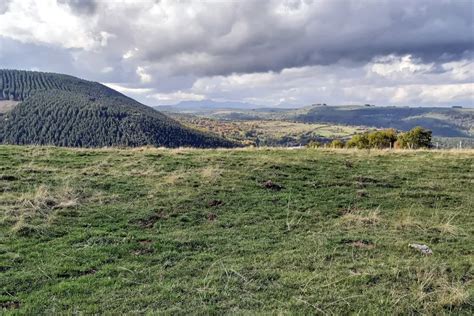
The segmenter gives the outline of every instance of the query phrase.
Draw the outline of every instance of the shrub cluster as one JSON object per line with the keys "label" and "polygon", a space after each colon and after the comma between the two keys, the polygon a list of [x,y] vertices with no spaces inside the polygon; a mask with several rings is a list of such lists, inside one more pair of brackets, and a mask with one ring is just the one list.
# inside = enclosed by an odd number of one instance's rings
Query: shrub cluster
{"label": "shrub cluster", "polygon": [[347,147],[352,148],[366,149],[373,148],[381,149],[386,148],[394,148],[397,140],[397,134],[396,130],[392,129],[388,129],[384,130],[380,130],[376,131],[368,132],[361,134],[354,135],[347,143]]}
{"label": "shrub cluster", "polygon": [[431,131],[418,126],[407,132],[399,134],[395,145],[399,148],[407,148],[411,149],[424,148],[429,148],[433,146],[431,142],[432,138],[432,133]]}
{"label": "shrub cluster", "polygon": [[[396,148],[409,149],[428,148],[432,147],[431,141],[432,137],[432,132],[429,130],[418,126],[406,132],[398,132],[394,129],[389,129],[373,131],[355,135],[345,143],[343,140],[337,139],[333,140],[329,145],[330,148],[344,148],[373,149]],[[306,146],[312,148],[322,147],[321,143],[313,141]]]}
{"label": "shrub cluster", "polygon": [[346,147],[351,148],[367,149],[374,148],[378,149],[391,148],[413,149],[424,148],[430,148],[431,144],[432,132],[429,130],[418,126],[406,132],[397,133],[396,129],[390,129],[374,131],[355,135],[347,142]]}

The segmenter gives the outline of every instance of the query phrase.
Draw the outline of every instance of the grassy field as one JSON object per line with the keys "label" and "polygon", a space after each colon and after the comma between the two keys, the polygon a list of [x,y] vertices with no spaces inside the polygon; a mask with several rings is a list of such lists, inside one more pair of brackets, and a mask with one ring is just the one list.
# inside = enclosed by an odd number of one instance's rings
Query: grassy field
{"label": "grassy field", "polygon": [[[372,314],[471,314],[473,309],[474,210],[474,151],[414,151],[410,152],[249,149],[225,150],[107,149],[97,150],[32,147],[0,146],[0,253],[1,289],[0,304],[4,313],[34,314],[69,313],[125,313],[162,312],[170,314],[240,312],[327,314],[355,313]],[[426,256],[407,246],[411,243],[427,244],[434,255]]]}

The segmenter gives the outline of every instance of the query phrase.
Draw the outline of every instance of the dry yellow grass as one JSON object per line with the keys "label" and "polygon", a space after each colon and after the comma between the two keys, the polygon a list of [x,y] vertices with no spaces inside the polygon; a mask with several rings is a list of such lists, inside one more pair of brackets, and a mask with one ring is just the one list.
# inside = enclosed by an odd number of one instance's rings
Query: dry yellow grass
{"label": "dry yellow grass", "polygon": [[23,193],[19,195],[7,195],[0,200],[2,208],[4,209],[2,223],[9,224],[13,233],[23,234],[33,230],[40,229],[45,226],[52,224],[55,220],[57,213],[66,210],[75,209],[83,200],[85,196],[68,182],[66,182],[62,185],[54,188],[44,185],[39,185],[32,191]]}
{"label": "dry yellow grass", "polygon": [[404,211],[406,210],[399,210],[398,213],[400,214],[398,220],[397,218],[394,222],[395,228],[401,230],[415,230],[419,229],[421,230],[425,229],[424,225],[415,214],[412,214],[412,210]]}
{"label": "dry yellow grass", "polygon": [[211,183],[215,183],[221,176],[222,175],[222,171],[219,167],[213,166],[210,166],[202,168],[201,169],[199,173],[202,179]]}
{"label": "dry yellow grass", "polygon": [[376,210],[358,210],[344,214],[341,218],[341,220],[343,224],[354,225],[373,225],[377,224],[381,221],[380,212],[378,209]]}
{"label": "dry yellow grass", "polygon": [[417,273],[417,285],[414,291],[416,299],[425,306],[426,310],[433,310],[436,308],[448,308],[458,307],[469,303],[470,298],[470,294],[468,290],[471,284],[469,281],[463,284],[459,282],[451,282],[444,273],[435,269],[428,271],[420,269]]}

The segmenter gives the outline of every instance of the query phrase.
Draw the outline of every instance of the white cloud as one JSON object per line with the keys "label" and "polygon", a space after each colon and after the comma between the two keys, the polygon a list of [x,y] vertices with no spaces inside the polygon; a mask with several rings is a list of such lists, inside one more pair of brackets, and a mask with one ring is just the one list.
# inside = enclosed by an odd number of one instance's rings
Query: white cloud
{"label": "white cloud", "polygon": [[395,86],[376,87],[367,85],[348,87],[343,89],[346,96],[355,100],[366,100],[370,102],[379,102],[387,99],[389,104],[400,105],[427,105],[456,103],[454,104],[474,105],[474,83],[468,83],[466,84],[436,84],[432,85],[420,84],[399,85]]}
{"label": "white cloud", "polygon": [[441,66],[444,70],[448,71],[454,80],[473,80],[474,78],[474,62],[470,60],[462,60],[460,61],[456,61],[445,63]]}
{"label": "white cloud", "polygon": [[118,91],[125,94],[136,94],[134,95],[148,94],[153,92],[153,88],[132,88],[128,87],[115,83],[101,83],[110,88]]}
{"label": "white cloud", "polygon": [[[277,105],[282,103],[290,105],[307,105],[313,103],[323,103],[334,104],[355,103],[362,104],[370,102],[380,105],[429,105],[455,103],[461,103],[465,105],[474,105],[473,94],[473,85],[474,75],[467,70],[469,63],[458,63],[446,65],[447,73],[441,73],[434,71],[434,65],[418,64],[408,56],[397,57],[393,56],[387,56],[365,66],[337,65],[302,67],[284,69],[278,73],[233,74],[228,76],[203,77],[196,80],[190,91],[206,95],[208,98],[237,99],[264,105]],[[458,79],[471,80],[470,84],[463,81],[456,82],[453,77],[453,73],[458,75]],[[381,75],[367,75],[367,70],[376,69]]]}
{"label": "white cloud", "polygon": [[206,99],[204,95],[187,92],[179,91],[175,91],[177,92],[167,93],[159,93],[148,96],[158,101],[160,105],[161,104],[164,105],[175,104],[181,101],[198,101]]}
{"label": "white cloud", "polygon": [[434,63],[424,64],[419,61],[414,59],[411,55],[399,56],[392,55],[388,55],[380,58],[376,58],[374,62],[370,64],[368,68],[369,74],[375,74],[383,77],[400,78],[409,77],[415,74],[420,73],[425,73],[430,71],[434,68]]}
{"label": "white cloud", "polygon": [[141,83],[148,83],[152,81],[152,76],[146,72],[145,68],[140,66],[139,65],[136,69],[136,74],[139,76]]}
{"label": "white cloud", "polygon": [[466,102],[466,105],[474,106],[474,83],[468,83],[466,84],[449,84],[433,86],[421,86],[420,99],[424,102],[429,102],[433,103],[442,102],[458,102],[456,101]]}
{"label": "white cloud", "polygon": [[100,46],[104,47],[107,46],[109,39],[117,37],[116,36],[116,35],[103,31],[101,31],[100,34]]}
{"label": "white cloud", "polygon": [[75,15],[67,5],[60,5],[54,0],[43,0],[39,1],[31,0],[13,0],[9,3],[8,10],[0,17],[0,36],[2,36],[24,42],[28,42],[57,45],[66,48],[80,48],[89,50],[106,43],[111,34],[94,30],[96,23],[95,18],[86,18]]}
{"label": "white cloud", "polygon": [[135,54],[135,53],[139,51],[138,47],[133,49],[129,50],[122,55],[123,60],[124,59],[128,59],[132,58]]}

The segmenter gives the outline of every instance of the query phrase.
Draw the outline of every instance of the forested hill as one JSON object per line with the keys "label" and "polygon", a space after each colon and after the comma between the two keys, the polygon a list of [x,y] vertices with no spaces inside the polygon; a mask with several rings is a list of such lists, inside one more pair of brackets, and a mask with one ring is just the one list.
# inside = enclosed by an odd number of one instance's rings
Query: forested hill
{"label": "forested hill", "polygon": [[0,70],[0,104],[15,101],[20,102],[10,110],[0,115],[0,143],[15,144],[29,144],[54,145],[76,147],[129,146],[140,146],[147,145],[173,147],[185,146],[198,147],[233,147],[233,143],[221,138],[185,127],[174,120],[122,94],[99,83],[84,80],[61,74],[12,70]]}

